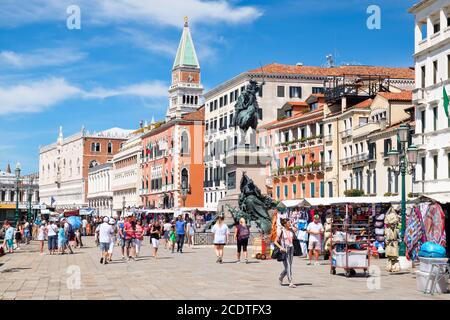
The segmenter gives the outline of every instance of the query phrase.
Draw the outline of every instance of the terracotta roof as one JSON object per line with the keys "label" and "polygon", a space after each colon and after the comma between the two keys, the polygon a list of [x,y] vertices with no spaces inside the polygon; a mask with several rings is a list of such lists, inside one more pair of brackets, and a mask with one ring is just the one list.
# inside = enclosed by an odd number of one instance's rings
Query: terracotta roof
{"label": "terracotta roof", "polygon": [[275,120],[268,123],[260,127],[263,128],[268,128],[274,125],[282,125],[286,122],[289,122],[296,119],[302,120],[301,118],[310,116],[315,114],[324,116],[322,114],[323,110],[323,106],[319,106],[316,110],[309,111],[302,113],[297,114],[291,117],[289,117],[279,120]]}
{"label": "terracotta roof", "polygon": [[197,111],[186,114],[181,118],[184,120],[197,121],[201,121],[205,119],[205,108],[206,107],[202,106]]}
{"label": "terracotta roof", "polygon": [[370,107],[373,101],[373,99],[369,99],[371,98],[367,99],[357,104],[352,106],[352,108],[365,108]]}
{"label": "terracotta roof", "polygon": [[303,101],[298,101],[300,102],[289,102],[285,103],[288,104],[292,106],[309,106],[308,103],[307,103]]}
{"label": "terracotta roof", "polygon": [[369,66],[342,66],[327,68],[325,67],[309,66],[283,65],[285,64],[272,63],[260,68],[248,71],[250,73],[261,73],[262,71],[266,74],[295,74],[304,75],[327,76],[341,76],[345,74],[352,75],[373,75],[388,76],[395,79],[415,79],[415,71],[411,68],[399,68],[391,67]]}
{"label": "terracotta roof", "polygon": [[390,101],[412,101],[412,91],[404,91],[396,93],[390,92],[380,92],[379,95]]}

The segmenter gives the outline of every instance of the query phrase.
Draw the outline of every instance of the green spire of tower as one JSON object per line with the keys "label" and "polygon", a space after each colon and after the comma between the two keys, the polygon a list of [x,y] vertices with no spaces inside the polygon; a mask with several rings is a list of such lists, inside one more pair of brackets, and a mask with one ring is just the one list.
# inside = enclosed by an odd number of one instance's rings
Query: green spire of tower
{"label": "green spire of tower", "polygon": [[183,31],[181,39],[179,45],[174,63],[173,68],[174,69],[181,66],[200,68],[195,49],[190,32],[188,24],[188,19],[189,18],[185,17],[185,22]]}

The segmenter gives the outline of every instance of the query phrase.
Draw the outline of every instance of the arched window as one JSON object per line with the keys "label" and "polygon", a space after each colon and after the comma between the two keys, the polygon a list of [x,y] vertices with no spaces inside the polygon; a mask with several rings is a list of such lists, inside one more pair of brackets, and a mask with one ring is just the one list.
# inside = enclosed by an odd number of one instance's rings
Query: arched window
{"label": "arched window", "polygon": [[95,152],[96,150],[96,144],[94,141],[91,145],[91,152]]}
{"label": "arched window", "polygon": [[189,187],[189,177],[188,170],[185,168],[183,168],[181,174],[181,188],[184,189],[188,189]]}
{"label": "arched window", "polygon": [[186,97],[184,94],[182,98],[182,103],[185,104],[186,102]]}
{"label": "arched window", "polygon": [[92,168],[100,164],[95,160],[92,160],[89,164],[89,168]]}
{"label": "arched window", "polygon": [[198,103],[198,96],[195,96],[195,105],[199,104]]}
{"label": "arched window", "polygon": [[190,99],[190,103],[193,104],[194,104],[194,96],[191,96]]}
{"label": "arched window", "polygon": [[113,150],[113,146],[112,142],[109,142],[108,145],[108,154],[112,154]]}
{"label": "arched window", "polygon": [[366,171],[367,175],[367,194],[371,194],[371,177],[370,170],[368,170]]}
{"label": "arched window", "polygon": [[185,131],[184,131],[181,136],[181,155],[189,155],[189,137],[187,132]]}

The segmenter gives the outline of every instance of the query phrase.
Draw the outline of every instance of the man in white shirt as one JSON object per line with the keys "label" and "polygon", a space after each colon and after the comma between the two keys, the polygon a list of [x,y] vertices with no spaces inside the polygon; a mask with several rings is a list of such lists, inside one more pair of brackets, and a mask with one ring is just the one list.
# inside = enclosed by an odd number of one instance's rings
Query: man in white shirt
{"label": "man in white shirt", "polygon": [[307,231],[309,235],[309,247],[308,245],[309,253],[309,261],[308,265],[312,265],[312,256],[314,251],[315,259],[315,265],[319,265],[318,258],[321,251],[322,244],[321,241],[322,235],[324,232],[324,228],[320,220],[320,217],[317,213],[314,217],[314,221],[308,224]]}
{"label": "man in white shirt", "polygon": [[85,217],[82,221],[82,226],[83,234],[81,235],[86,236],[86,230],[88,222],[86,218]]}
{"label": "man in white shirt", "polygon": [[110,245],[114,233],[114,229],[113,228],[108,222],[109,222],[109,218],[104,216],[103,223],[98,226],[95,231],[98,236],[99,241],[100,245],[101,255],[100,263],[103,264],[107,264],[107,258]]}

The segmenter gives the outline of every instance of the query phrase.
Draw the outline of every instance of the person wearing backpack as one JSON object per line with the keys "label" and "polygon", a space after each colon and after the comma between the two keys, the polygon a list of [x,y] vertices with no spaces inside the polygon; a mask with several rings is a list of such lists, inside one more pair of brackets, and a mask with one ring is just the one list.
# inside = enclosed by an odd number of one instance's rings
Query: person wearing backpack
{"label": "person wearing backpack", "polygon": [[70,252],[70,254],[73,254],[73,251],[72,246],[75,241],[75,234],[73,226],[66,220],[68,219],[64,219],[64,227],[65,235],[66,245]]}
{"label": "person wearing backpack", "polygon": [[236,227],[235,233],[235,237],[234,237],[237,244],[237,263],[240,263],[241,253],[241,251],[243,251],[244,259],[245,259],[245,263],[248,263],[248,254],[247,250],[248,242],[250,236],[250,232],[249,228],[246,224],[246,222],[244,218],[240,218],[239,223]]}
{"label": "person wearing backpack", "polygon": [[277,232],[277,236],[273,244],[278,247],[280,251],[285,253],[285,258],[282,260],[284,268],[279,277],[279,281],[280,285],[283,285],[283,279],[287,276],[289,283],[289,288],[296,288],[296,286],[293,282],[292,275],[292,265],[293,261],[294,247],[293,243],[296,236],[296,228],[291,226],[291,223],[289,219],[284,219],[284,217],[281,221],[281,228]]}

